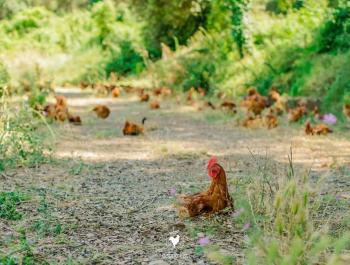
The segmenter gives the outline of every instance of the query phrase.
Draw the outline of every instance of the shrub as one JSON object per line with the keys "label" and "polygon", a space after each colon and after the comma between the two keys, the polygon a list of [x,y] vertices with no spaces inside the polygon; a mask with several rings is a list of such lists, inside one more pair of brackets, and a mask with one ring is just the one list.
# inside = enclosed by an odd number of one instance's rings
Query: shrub
{"label": "shrub", "polygon": [[321,31],[319,39],[319,51],[323,53],[333,51],[347,51],[350,47],[350,4],[346,5],[343,5],[335,10],[332,18],[326,22]]}
{"label": "shrub", "polygon": [[29,32],[34,29],[41,27],[49,22],[49,20],[52,15],[51,13],[44,8],[40,7],[37,7],[29,9],[23,11],[19,13],[7,24],[5,29],[9,33],[17,32],[20,35],[24,35],[24,34]]}
{"label": "shrub", "polygon": [[[261,161],[255,156],[254,160],[258,166],[258,172],[252,178],[246,177],[238,185],[236,206],[245,208],[241,217],[245,223],[249,220],[252,228],[248,230],[247,245],[247,264],[252,265],[283,264],[287,265],[318,264],[345,264],[340,261],[350,245],[350,234],[341,230],[341,223],[348,218],[348,214],[344,214],[347,203],[338,202],[333,194],[333,200],[327,200],[318,187],[318,183],[312,183],[307,175],[297,174],[294,168],[291,156],[289,158],[290,165],[284,176],[275,175],[274,165],[267,157]],[[328,231],[330,222],[325,222],[332,215],[334,219],[334,226],[340,231]],[[335,212],[327,212],[339,208],[342,214],[340,218]],[[344,231],[349,228],[345,227]]]}
{"label": "shrub", "polygon": [[29,166],[37,165],[45,161],[43,140],[38,131],[38,127],[40,122],[33,118],[32,109],[25,106],[19,107],[15,109],[8,107],[3,94],[2,99],[2,103],[0,106],[0,114],[1,112],[0,121],[0,170],[3,170],[8,167]]}
{"label": "shrub", "polygon": [[350,53],[348,53],[347,59],[344,64],[342,68],[337,72],[336,73],[335,79],[334,81],[327,90],[323,105],[324,109],[329,110],[335,113],[341,113],[343,100],[345,100],[346,92],[350,92],[350,66],[349,68],[350,60]]}
{"label": "shrub", "polygon": [[98,40],[101,45],[106,48],[107,45],[106,40],[113,32],[113,27],[114,23],[116,20],[116,12],[114,4],[109,0],[104,0],[106,1],[102,1],[95,4],[92,9],[91,16],[95,22],[98,30],[97,37]]}
{"label": "shrub", "polygon": [[187,0],[173,1],[168,1],[164,0],[158,1],[153,0],[151,1],[137,1],[140,12],[146,20],[146,26],[143,32],[145,45],[152,59],[161,57],[161,43],[164,43],[172,49],[175,49],[176,41],[180,44],[186,44],[187,40],[202,26],[205,26],[206,20],[210,5],[209,6],[210,1]]}
{"label": "shrub", "polygon": [[131,41],[126,40],[119,43],[119,51],[113,51],[106,65],[106,76],[110,76],[110,73],[114,72],[121,75],[138,74],[145,68],[145,64],[143,58],[136,50],[132,45]]}
{"label": "shrub", "polygon": [[273,12],[277,14],[287,14],[290,10],[295,9],[300,9],[304,4],[305,0],[270,0],[266,5],[266,10]]}
{"label": "shrub", "polygon": [[186,91],[192,87],[197,88],[201,87],[207,91],[212,90],[214,85],[212,81],[212,77],[215,73],[215,64],[207,57],[199,55],[199,56],[190,57],[182,59],[180,62],[184,68],[185,71],[183,80],[179,85]]}

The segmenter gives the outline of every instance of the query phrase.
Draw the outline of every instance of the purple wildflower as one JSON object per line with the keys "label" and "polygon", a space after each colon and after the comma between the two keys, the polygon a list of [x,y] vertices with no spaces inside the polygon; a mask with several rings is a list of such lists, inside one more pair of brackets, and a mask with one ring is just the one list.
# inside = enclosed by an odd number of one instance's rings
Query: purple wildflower
{"label": "purple wildflower", "polygon": [[321,119],[322,119],[322,121],[329,125],[332,125],[336,123],[337,121],[337,117],[333,114],[330,113],[328,114],[323,115]]}
{"label": "purple wildflower", "polygon": [[341,194],[337,194],[335,197],[336,200],[339,201],[342,199],[342,195]]}
{"label": "purple wildflower", "polygon": [[244,211],[244,208],[241,208],[237,210],[238,211],[233,212],[232,217],[236,218],[240,216]]}
{"label": "purple wildflower", "polygon": [[205,246],[209,244],[210,242],[210,241],[208,237],[200,237],[198,241],[198,242],[201,246]]}
{"label": "purple wildflower", "polygon": [[168,190],[168,191],[171,196],[175,196],[177,192],[176,188],[173,187]]}
{"label": "purple wildflower", "polygon": [[242,231],[245,231],[249,229],[250,227],[250,223],[247,223],[243,226]]}

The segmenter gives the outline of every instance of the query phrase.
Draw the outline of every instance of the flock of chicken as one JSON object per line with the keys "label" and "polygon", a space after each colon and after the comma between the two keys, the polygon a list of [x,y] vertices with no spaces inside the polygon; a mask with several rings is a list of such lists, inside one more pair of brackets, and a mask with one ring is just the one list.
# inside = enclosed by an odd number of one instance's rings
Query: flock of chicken
{"label": "flock of chicken", "polygon": [[[240,107],[245,109],[246,117],[238,123],[244,127],[253,128],[264,126],[270,129],[277,127],[279,124],[279,120],[284,113],[287,113],[289,122],[297,122],[303,118],[312,116],[314,121],[320,121],[316,124],[312,126],[309,120],[305,124],[305,133],[308,135],[325,135],[332,132],[332,129],[327,125],[321,122],[323,117],[319,112],[319,104],[315,101],[296,100],[292,101],[281,95],[276,88],[272,87],[269,92],[268,96],[263,96],[254,88],[249,89],[247,94],[240,103]],[[168,96],[172,93],[171,89],[165,87],[157,88],[152,91],[147,92],[142,88],[126,87],[120,88],[116,86],[114,82],[103,84],[89,84],[83,81],[80,85],[81,89],[92,88],[99,94],[110,95],[114,98],[120,97],[122,88],[125,93],[137,93],[139,98],[140,102],[149,102],[150,109],[159,109],[161,96]],[[186,95],[187,104],[194,105],[198,102],[205,102],[197,110],[202,110],[206,108],[227,110],[232,113],[237,113],[237,106],[235,102],[224,99],[224,95],[220,94],[217,96],[222,100],[220,105],[216,105],[210,101],[205,99],[206,91],[201,88],[191,88]],[[56,96],[56,103],[46,105],[43,109],[44,115],[50,118],[61,122],[68,121],[76,125],[81,125],[82,123],[80,116],[71,114],[68,109],[67,101],[64,96]],[[140,125],[126,120],[124,125],[123,132],[124,135],[138,135],[144,133],[144,123],[146,119],[145,117]],[[92,109],[100,119],[104,119],[108,118],[111,112],[107,106],[103,105],[97,105]],[[344,113],[350,120],[350,104],[344,106]],[[178,104],[182,103],[179,95],[176,99]]]}
{"label": "flock of chicken", "polygon": [[[280,95],[276,88],[271,88],[267,97],[263,96],[255,89],[251,88],[240,104],[240,107],[246,110],[246,118],[239,124],[245,127],[265,126],[270,129],[274,128],[278,126],[280,117],[287,112],[289,122],[296,122],[305,117],[313,117],[314,121],[322,121],[324,117],[320,114],[317,102],[312,102],[297,100],[291,103],[284,97]],[[208,174],[211,179],[211,183],[207,191],[197,193],[190,195],[181,195],[178,202],[178,208],[180,217],[188,216],[192,217],[204,214],[210,214],[218,212],[228,207],[234,210],[234,201],[229,195],[225,171],[216,158],[212,157],[209,161],[207,166]],[[76,125],[81,125],[82,123],[80,116],[72,114],[68,108],[67,100],[64,96],[55,95],[56,103],[46,105],[43,109],[45,116],[54,120],[61,122],[68,121]],[[217,106],[210,101],[205,99],[206,93],[204,89],[197,89],[191,88],[186,95],[187,104],[193,105],[201,101],[200,111],[205,108],[216,109],[224,109],[232,113],[237,113],[237,105],[232,101],[224,100],[222,95],[218,95],[222,102]],[[159,109],[161,96],[171,96],[171,90],[165,87],[154,89],[152,94],[144,89],[139,89],[131,87],[123,87],[124,93],[137,93],[139,98],[140,102],[149,102],[150,109]],[[325,135],[332,132],[332,129],[322,122],[312,125],[308,119],[305,125],[305,133],[308,135]],[[121,89],[114,85],[109,84],[105,85],[89,85],[85,83],[81,83],[81,88],[85,89],[89,86],[117,98],[121,95]],[[144,125],[146,118],[143,118],[141,124],[133,123],[126,119],[123,130],[123,135],[139,135],[144,133]],[[111,112],[107,106],[103,105],[97,105],[92,109],[99,118],[104,119],[108,118]],[[349,120],[350,118],[350,105],[344,105],[344,113]],[[178,95],[176,103],[180,104],[181,100]]]}
{"label": "flock of chicken", "polygon": [[[54,104],[48,104],[43,107],[43,113],[47,118],[61,122],[65,122],[66,120],[75,125],[82,125],[82,120],[80,116],[71,114],[68,108],[67,100],[64,96],[60,95],[55,95],[56,103]],[[138,135],[144,133],[144,124],[147,118],[142,118],[142,124],[134,123],[126,120],[124,125],[123,132],[124,135]],[[96,114],[98,118],[104,119],[108,118],[111,112],[107,106],[103,105],[97,105],[92,109]],[[120,96],[121,92],[119,88],[114,85],[107,84],[109,85],[99,85],[97,89],[101,92],[103,86],[104,91],[110,91],[112,96],[112,97],[116,98]],[[138,91],[141,102],[147,102],[150,98],[149,94],[145,93],[143,88],[136,91]],[[171,94],[171,90],[164,88],[154,90],[154,94],[158,96],[163,95],[167,95]],[[154,100],[150,102],[150,109],[156,109],[160,108],[160,104],[158,100]],[[127,93],[131,93],[134,89],[130,87],[123,88]],[[81,83],[81,89],[85,89],[89,86],[85,83]],[[96,88],[94,85],[92,88]]]}

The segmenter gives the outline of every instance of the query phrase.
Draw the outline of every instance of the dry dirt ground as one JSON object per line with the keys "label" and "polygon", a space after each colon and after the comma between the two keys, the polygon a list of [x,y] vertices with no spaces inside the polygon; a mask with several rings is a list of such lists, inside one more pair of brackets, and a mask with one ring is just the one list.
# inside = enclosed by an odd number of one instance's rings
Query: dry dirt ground
{"label": "dry dirt ground", "polygon": [[[0,221],[3,241],[17,233],[19,227],[29,225],[38,220],[45,220],[42,228],[49,227],[41,236],[33,232],[27,234],[29,244],[33,246],[33,251],[36,256],[51,263],[70,264],[155,264],[167,264],[211,264],[209,260],[195,249],[198,244],[198,233],[209,235],[211,244],[219,246],[223,251],[233,256],[238,264],[242,263],[244,251],[244,233],[241,225],[235,223],[231,216],[217,216],[209,219],[180,220],[173,206],[175,198],[168,189],[176,189],[177,194],[203,190],[210,182],[206,172],[206,162],[211,155],[216,155],[227,172],[231,191],[235,188],[233,184],[235,179],[256,173],[260,168],[258,164],[267,157],[276,164],[276,175],[283,171],[288,163],[287,156],[292,145],[294,166],[301,170],[311,170],[311,175],[315,178],[325,177],[331,185],[327,192],[334,194],[350,190],[349,184],[350,140],[349,133],[338,133],[325,137],[306,137],[300,127],[281,126],[273,130],[239,128],[230,116],[219,111],[210,110],[198,112],[195,107],[177,104],[174,100],[163,100],[159,110],[150,110],[147,103],[140,103],[136,96],[124,95],[120,98],[98,98],[88,92],[82,92],[78,89],[61,90],[57,92],[67,95],[71,112],[82,116],[83,126],[65,125],[52,125],[56,135],[54,139],[53,161],[37,168],[21,169],[4,174],[0,185],[2,190],[20,189],[36,195],[19,207],[27,218],[20,222]],[[121,134],[125,118],[139,123],[143,117],[147,117],[145,136],[126,137]],[[97,119],[91,109],[98,103],[107,104],[112,110],[110,117],[105,120]],[[174,248],[169,240],[169,236],[180,235],[180,243]],[[57,227],[59,223],[61,231],[57,236],[50,233],[50,227]],[[46,211],[38,211],[44,204]]]}

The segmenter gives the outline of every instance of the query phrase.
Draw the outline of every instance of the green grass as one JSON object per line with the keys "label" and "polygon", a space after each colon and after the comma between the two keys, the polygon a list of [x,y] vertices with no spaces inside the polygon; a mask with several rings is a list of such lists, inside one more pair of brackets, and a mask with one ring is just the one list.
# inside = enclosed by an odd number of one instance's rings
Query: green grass
{"label": "green grass", "polygon": [[13,192],[0,192],[0,218],[11,220],[15,220],[14,221],[22,219],[23,216],[22,213],[18,212],[17,207],[20,203],[26,200],[28,200],[28,196],[21,192],[17,191]]}

